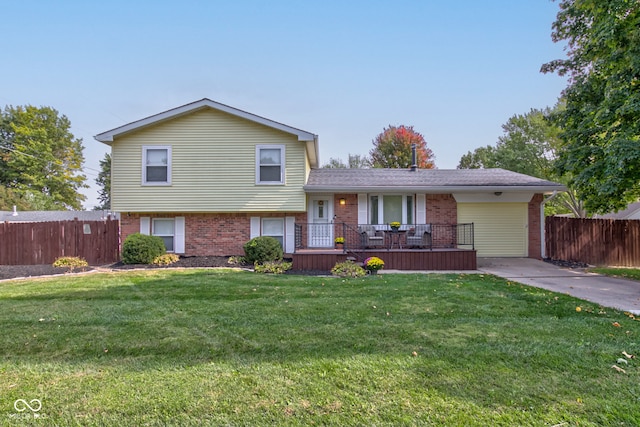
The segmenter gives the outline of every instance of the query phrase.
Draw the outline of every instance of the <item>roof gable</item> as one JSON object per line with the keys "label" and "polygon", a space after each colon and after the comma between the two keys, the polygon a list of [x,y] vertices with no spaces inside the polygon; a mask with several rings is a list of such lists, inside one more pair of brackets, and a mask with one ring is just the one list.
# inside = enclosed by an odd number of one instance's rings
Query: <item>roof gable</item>
{"label": "roof gable", "polygon": [[111,130],[99,134],[93,137],[99,141],[109,145],[117,138],[133,132],[171,120],[204,109],[209,108],[224,112],[283,132],[297,136],[299,142],[307,142],[307,151],[311,165],[317,165],[319,161],[319,157],[318,138],[315,134],[302,130],[238,109],[211,100],[207,98],[203,99],[147,117],[143,119],[129,123]]}

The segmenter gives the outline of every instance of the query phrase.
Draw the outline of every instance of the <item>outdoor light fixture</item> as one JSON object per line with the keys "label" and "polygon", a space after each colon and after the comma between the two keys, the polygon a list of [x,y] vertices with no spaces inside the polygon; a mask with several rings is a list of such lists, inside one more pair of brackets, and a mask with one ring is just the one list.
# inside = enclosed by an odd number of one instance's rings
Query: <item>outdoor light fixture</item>
{"label": "outdoor light fixture", "polygon": [[346,199],[344,198],[340,198],[339,200],[339,204],[343,206],[346,205]]}

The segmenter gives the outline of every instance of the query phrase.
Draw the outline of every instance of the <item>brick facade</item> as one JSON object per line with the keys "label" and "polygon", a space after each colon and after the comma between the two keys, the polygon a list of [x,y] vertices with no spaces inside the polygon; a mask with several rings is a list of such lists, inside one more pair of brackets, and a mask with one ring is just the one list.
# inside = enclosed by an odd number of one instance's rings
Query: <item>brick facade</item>
{"label": "brick facade", "polygon": [[[336,194],[334,197],[334,208],[335,222],[339,223],[354,224],[358,224],[358,200],[356,194]],[[345,205],[340,205],[340,199],[345,199]]]}
{"label": "brick facade", "polygon": [[292,215],[297,223],[306,222],[307,218],[307,213],[239,213],[235,214],[227,213],[205,214],[207,213],[189,214],[179,213],[145,214],[132,213],[132,214],[121,214],[121,234],[122,242],[130,234],[140,231],[140,217],[161,218],[173,218],[177,216],[185,217],[185,255],[190,256],[239,256],[244,255],[243,245],[250,240],[250,218],[254,217],[267,218],[265,217],[282,218]]}
{"label": "brick facade", "polygon": [[446,224],[451,225],[457,223],[457,202],[451,194],[426,194],[426,222],[434,224]]}
{"label": "brick facade", "polygon": [[[174,213],[150,214],[131,213],[121,215],[121,236],[122,242],[130,234],[140,231],[140,217],[161,218],[185,217],[185,256],[227,256],[244,254],[243,245],[250,240],[250,217],[277,217],[294,216],[296,223],[305,224],[308,220],[306,212],[288,213],[245,213],[185,214],[178,212]],[[426,213],[427,223],[440,224],[457,224],[457,203],[451,194],[426,194]],[[536,194],[528,204],[528,238],[529,242],[528,251],[530,258],[541,258],[541,238],[540,229],[541,225],[540,204],[544,197],[540,194]],[[354,225],[358,223],[358,200],[356,194],[334,194],[334,221],[340,224],[345,223]],[[335,236],[342,235],[342,229],[335,228]],[[340,205],[340,199],[344,199],[346,204]]]}

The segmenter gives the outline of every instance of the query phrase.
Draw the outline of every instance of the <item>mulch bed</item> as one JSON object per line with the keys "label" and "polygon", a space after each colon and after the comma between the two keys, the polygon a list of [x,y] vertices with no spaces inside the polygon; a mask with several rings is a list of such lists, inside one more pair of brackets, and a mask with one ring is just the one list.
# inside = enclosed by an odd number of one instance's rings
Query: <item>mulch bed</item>
{"label": "mulch bed", "polygon": [[589,266],[591,265],[581,262],[571,261],[551,259],[546,257],[543,261],[553,264],[560,267],[572,269],[583,269],[591,267]]}
{"label": "mulch bed", "polygon": [[[228,257],[214,256],[208,257],[182,257],[175,263],[168,266],[140,265],[135,264],[129,265],[125,265],[120,262],[110,265],[100,266],[100,268],[118,270],[157,268],[195,268],[218,267],[235,267],[228,263]],[[51,265],[2,265],[0,268],[0,280],[16,278],[64,274],[69,272],[69,268],[54,267]],[[91,270],[92,266],[85,268],[76,268],[72,272],[79,272]]]}
{"label": "mulch bed", "polygon": [[[162,268],[205,268],[224,267],[231,268],[235,267],[248,268],[252,268],[252,265],[246,265],[228,264],[229,257],[219,256],[190,256],[188,257],[181,257],[177,262],[167,266],[160,266],[141,264],[125,264],[119,262],[109,265],[99,266],[99,268],[107,270],[155,269]],[[64,274],[69,273],[69,268],[54,267],[50,265],[0,265],[0,280],[41,276]],[[309,275],[329,275],[332,273],[325,271],[288,271],[284,274]],[[96,267],[87,267],[85,268],[77,268],[72,271],[76,272],[89,271]]]}

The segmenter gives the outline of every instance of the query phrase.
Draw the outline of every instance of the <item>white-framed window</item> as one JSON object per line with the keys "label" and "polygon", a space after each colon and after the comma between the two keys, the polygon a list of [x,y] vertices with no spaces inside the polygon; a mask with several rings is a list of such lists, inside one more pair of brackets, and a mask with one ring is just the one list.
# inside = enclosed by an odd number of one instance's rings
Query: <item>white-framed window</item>
{"label": "white-framed window", "polygon": [[272,237],[278,240],[284,249],[284,218],[262,218],[262,235]]}
{"label": "white-framed window", "polygon": [[258,145],[256,148],[256,184],[276,185],[280,184],[284,184],[285,176],[285,145]]}
{"label": "white-framed window", "polygon": [[175,223],[174,219],[153,218],[152,222],[152,226],[151,235],[161,237],[166,247],[167,252],[174,252],[175,248],[174,242],[175,240]]}
{"label": "white-framed window", "polygon": [[171,185],[171,161],[172,153],[171,146],[142,146],[142,181],[143,185]]}
{"label": "white-framed window", "polygon": [[370,195],[369,212],[370,224],[377,225],[381,225],[388,224],[395,221],[409,225],[414,224],[414,196],[412,195]]}

